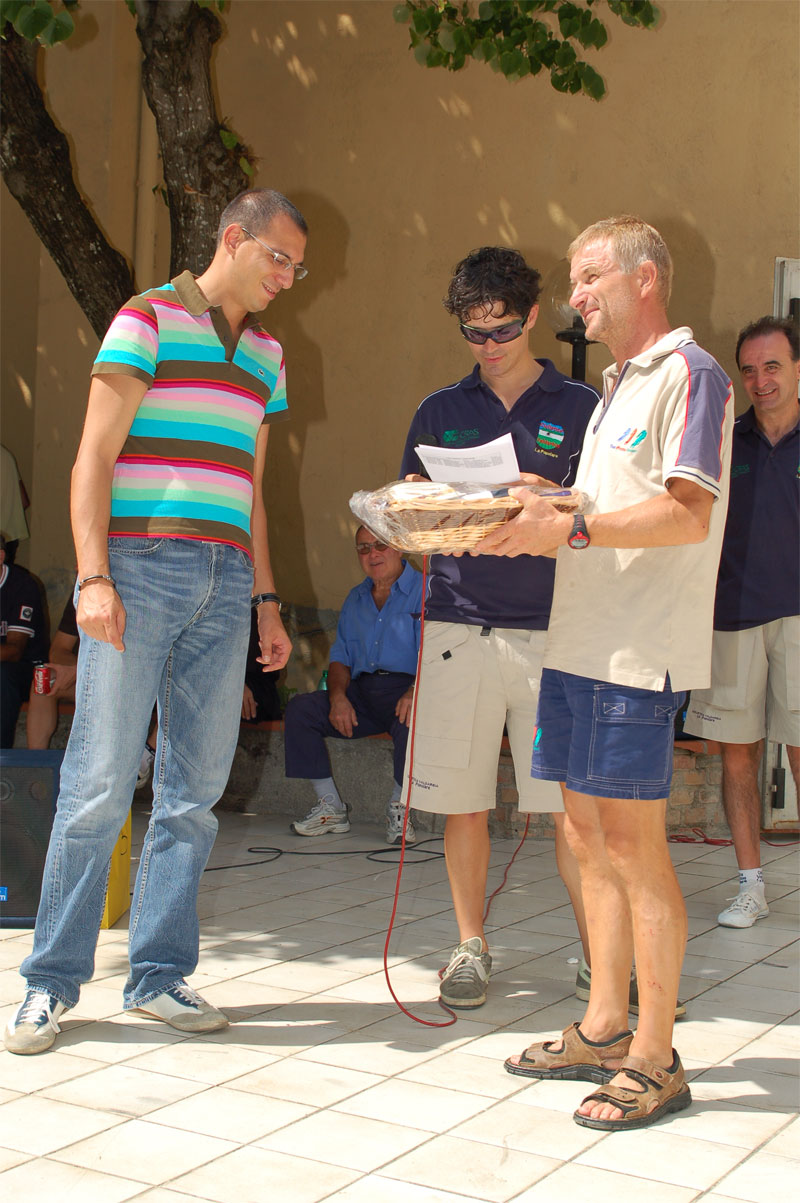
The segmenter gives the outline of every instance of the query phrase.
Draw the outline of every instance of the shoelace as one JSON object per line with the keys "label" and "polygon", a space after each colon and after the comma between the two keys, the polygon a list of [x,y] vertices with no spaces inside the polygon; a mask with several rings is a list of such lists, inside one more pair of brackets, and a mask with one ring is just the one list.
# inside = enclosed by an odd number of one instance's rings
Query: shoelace
{"label": "shoelace", "polygon": [[471,978],[473,972],[485,979],[485,973],[482,963],[479,958],[467,952],[458,953],[445,972],[444,977],[449,982],[468,982]]}
{"label": "shoelace", "polygon": [[728,910],[737,910],[747,912],[751,912],[760,911],[762,908],[761,904],[753,894],[749,892],[743,892],[732,898],[726,900],[732,903]]}
{"label": "shoelace", "polygon": [[204,1001],[196,991],[185,983],[177,983],[173,988],[173,992],[178,995],[190,1005],[195,1006],[201,1005]]}
{"label": "shoelace", "polygon": [[41,992],[34,992],[19,1013],[17,1024],[33,1023],[36,1027],[44,1020],[56,1033],[60,1033],[60,1028],[57,1022],[53,1017],[50,1002],[50,996]]}

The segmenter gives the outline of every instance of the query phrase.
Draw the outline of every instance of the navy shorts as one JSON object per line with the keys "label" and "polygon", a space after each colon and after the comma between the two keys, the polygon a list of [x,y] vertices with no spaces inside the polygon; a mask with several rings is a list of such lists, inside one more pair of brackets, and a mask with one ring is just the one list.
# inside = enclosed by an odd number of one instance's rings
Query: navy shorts
{"label": "navy shorts", "polygon": [[686,695],[670,690],[668,677],[664,691],[653,691],[618,685],[544,668],[541,678],[537,725],[533,747],[531,775],[537,778],[565,782],[568,789],[587,795],[612,798],[654,800],[668,797],[672,778],[675,716]]}

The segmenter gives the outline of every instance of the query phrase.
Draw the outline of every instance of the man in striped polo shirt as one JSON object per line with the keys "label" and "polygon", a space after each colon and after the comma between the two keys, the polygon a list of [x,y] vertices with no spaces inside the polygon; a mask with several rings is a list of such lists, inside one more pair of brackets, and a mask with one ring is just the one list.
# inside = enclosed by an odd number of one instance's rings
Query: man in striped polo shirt
{"label": "man in striped polo shirt", "polygon": [[111,852],[130,805],[153,704],[159,711],[153,810],[143,846],[130,912],[129,973],[124,990],[124,1008],[191,1033],[227,1027],[227,1019],[185,983],[198,962],[197,890],[217,831],[212,809],[225,787],[236,742],[252,605],[256,607],[264,668],[281,669],[290,654],[270,562],[262,485],[270,423],[287,416],[283,351],[254,316],[307,271],[302,265],[308,226],[299,211],[277,191],[242,192],[222,213],[213,262],[197,280],[188,272],[127,302],[109,328],[94,366],[85,426],[72,476],[71,513],[78,565],[76,601],[80,638],[75,718],[61,774],[61,790],[45,869],[33,950],[20,969],[28,984],[26,998],[5,1029],[5,1048],[23,1054],[43,1052],[54,1042],[61,1013],[77,1005],[81,984],[91,979]]}

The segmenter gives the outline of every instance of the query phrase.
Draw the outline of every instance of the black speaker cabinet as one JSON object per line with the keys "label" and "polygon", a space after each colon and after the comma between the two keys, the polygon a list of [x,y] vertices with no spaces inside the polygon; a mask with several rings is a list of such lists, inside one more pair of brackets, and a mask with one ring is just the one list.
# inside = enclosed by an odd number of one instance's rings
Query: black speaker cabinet
{"label": "black speaker cabinet", "polygon": [[0,750],[0,927],[30,927],[34,925],[40,897],[43,870],[58,796],[60,769],[64,750],[38,751],[18,750]]}

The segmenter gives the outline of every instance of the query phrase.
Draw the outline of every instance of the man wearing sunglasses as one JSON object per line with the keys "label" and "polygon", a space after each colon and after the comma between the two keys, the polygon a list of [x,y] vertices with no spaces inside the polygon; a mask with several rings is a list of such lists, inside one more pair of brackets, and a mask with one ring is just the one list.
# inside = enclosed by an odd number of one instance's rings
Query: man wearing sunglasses
{"label": "man wearing sunglasses", "polygon": [[[531,781],[530,764],[541,662],[552,597],[554,570],[552,560],[527,555],[507,560],[436,555],[431,558],[422,667],[417,708],[411,804],[416,808],[446,815],[445,856],[460,939],[441,982],[440,998],[451,1007],[473,1008],[486,1001],[491,964],[483,924],[490,845],[487,817],[496,805],[498,760],[505,726],[513,757],[521,811],[556,813],[558,861],[582,925],[577,869],[562,838],[563,802],[556,784]],[[573,481],[586,425],[598,398],[593,388],[563,376],[550,361],[533,357],[528,338],[537,318],[540,277],[516,250],[487,246],[469,254],[455,269],[444,305],[456,318],[476,363],[470,375],[432,394],[422,402],[412,422],[401,467],[402,476],[421,471],[415,448],[419,443],[454,448],[480,446],[510,432],[521,471],[566,485]]]}
{"label": "man wearing sunglasses", "polygon": [[127,302],[113,320],[95,361],[84,430],[72,476],[71,514],[79,568],[75,596],[80,638],[74,722],[61,774],[61,789],[45,869],[32,953],[22,964],[27,996],[6,1029],[5,1046],[18,1055],[44,1052],[56,1040],[61,1013],[77,1005],[82,984],[91,979],[111,853],[131,803],[153,706],[157,700],[159,721],[153,780],[153,811],[144,841],[131,908],[128,977],[123,993],[125,1009],[189,1033],[226,1028],[228,1019],[186,983],[199,961],[197,891],[218,827],[212,811],[227,782],[238,731],[251,608],[257,611],[262,664],[271,670],[283,667],[292,648],[282,624],[270,559],[262,485],[270,424],[288,416],[282,348],[255,316],[303,274],[307,224],[295,206],[278,192],[260,189],[239,194],[222,212],[214,258],[197,280],[189,271]]}
{"label": "man wearing sunglasses", "polygon": [[[288,702],[285,717],[285,769],[287,777],[309,779],[318,799],[306,818],[290,825],[295,834],[310,837],[349,832],[349,807],[342,801],[332,777],[325,738],[355,739],[389,732],[394,744],[394,787],[386,808],[386,843],[395,844],[402,842],[404,811],[400,800],[419,643],[422,577],[396,550],[381,542],[363,526],[356,531],[355,547],[365,579],[349,593],[342,607],[335,641],[331,649],[326,691],[297,695]],[[416,840],[410,816],[406,828],[406,843]]]}

